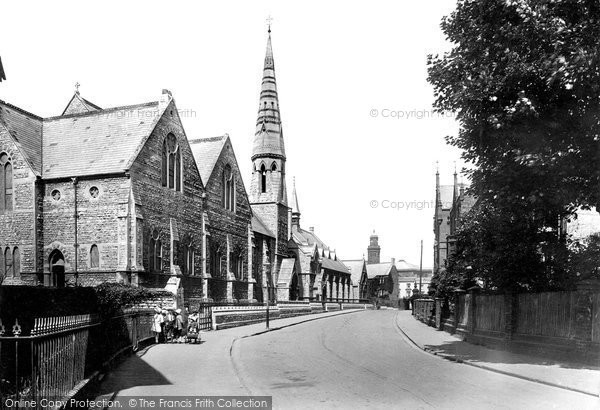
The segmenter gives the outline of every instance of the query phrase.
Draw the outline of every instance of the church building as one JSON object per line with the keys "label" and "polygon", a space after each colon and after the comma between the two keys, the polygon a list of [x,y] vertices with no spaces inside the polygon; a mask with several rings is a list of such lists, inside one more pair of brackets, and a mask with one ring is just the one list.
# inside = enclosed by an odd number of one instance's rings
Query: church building
{"label": "church building", "polygon": [[81,97],[78,90],[60,116],[42,118],[5,102],[0,102],[0,249],[0,263],[5,284],[26,284],[62,287],[68,284],[92,285],[112,281],[155,287],[166,287],[170,280],[174,292],[183,298],[179,277],[200,275],[203,202],[204,188],[174,101],[169,91],[164,90],[158,101],[128,106],[102,109]]}

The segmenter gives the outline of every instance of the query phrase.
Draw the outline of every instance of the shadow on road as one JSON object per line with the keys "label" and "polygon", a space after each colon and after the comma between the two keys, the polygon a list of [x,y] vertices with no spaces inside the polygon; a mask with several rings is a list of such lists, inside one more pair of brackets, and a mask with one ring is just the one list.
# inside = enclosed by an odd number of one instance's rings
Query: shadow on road
{"label": "shadow on road", "polygon": [[102,382],[96,395],[111,395],[130,388],[141,386],[147,386],[170,385],[171,383],[163,374],[159,372],[147,363],[139,355],[132,355],[125,360],[116,368],[112,370]]}
{"label": "shadow on road", "polygon": [[459,360],[483,363],[522,364],[553,366],[570,369],[577,369],[600,370],[600,363],[590,363],[585,361],[585,358],[577,357],[564,353],[550,352],[547,350],[539,350],[534,348],[512,347],[508,350],[494,347],[495,346],[484,346],[476,345],[462,341],[446,342],[442,344],[425,344],[424,347],[439,355],[452,356]]}

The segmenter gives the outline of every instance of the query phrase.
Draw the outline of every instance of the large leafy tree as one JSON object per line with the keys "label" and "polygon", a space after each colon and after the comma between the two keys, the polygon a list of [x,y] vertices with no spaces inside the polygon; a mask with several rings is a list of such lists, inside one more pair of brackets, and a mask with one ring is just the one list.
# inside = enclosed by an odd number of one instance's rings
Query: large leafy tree
{"label": "large leafy tree", "polygon": [[[462,149],[464,159],[474,165],[469,172],[472,183],[472,192],[489,211],[475,214],[473,224],[466,226],[460,238],[463,242],[462,262],[472,264],[489,282],[501,287],[528,286],[539,288],[544,282],[553,287],[562,282],[558,275],[567,244],[559,234],[559,221],[570,218],[577,207],[594,205],[600,202],[600,5],[597,1],[569,0],[459,0],[455,11],[442,21],[441,28],[454,48],[442,56],[430,56],[428,63],[429,82],[434,86],[436,110],[455,112],[461,127],[458,136],[448,137],[449,143]],[[458,270],[461,262],[459,254],[453,262]],[[512,266],[513,275],[501,266]],[[522,281],[525,272],[530,279]]]}

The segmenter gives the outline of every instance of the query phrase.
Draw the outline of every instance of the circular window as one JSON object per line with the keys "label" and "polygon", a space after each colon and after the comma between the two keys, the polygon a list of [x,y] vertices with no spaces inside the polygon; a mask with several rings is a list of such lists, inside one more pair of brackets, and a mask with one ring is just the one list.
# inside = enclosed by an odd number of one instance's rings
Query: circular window
{"label": "circular window", "polygon": [[97,198],[99,195],[99,191],[98,187],[94,186],[93,186],[89,189],[89,193],[92,199],[93,198]]}
{"label": "circular window", "polygon": [[60,200],[61,196],[61,194],[59,190],[56,189],[51,192],[51,194],[52,198],[56,201]]}

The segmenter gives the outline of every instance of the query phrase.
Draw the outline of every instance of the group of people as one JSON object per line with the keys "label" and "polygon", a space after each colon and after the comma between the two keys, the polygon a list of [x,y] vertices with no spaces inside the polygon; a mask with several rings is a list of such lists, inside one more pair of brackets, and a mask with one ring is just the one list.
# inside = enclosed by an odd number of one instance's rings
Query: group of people
{"label": "group of people", "polygon": [[152,325],[152,331],[154,334],[156,344],[162,341],[166,343],[181,343],[192,340],[199,340],[199,334],[198,321],[199,317],[198,312],[189,313],[187,307],[184,312],[180,309],[162,309],[157,306],[154,309],[154,313]]}

